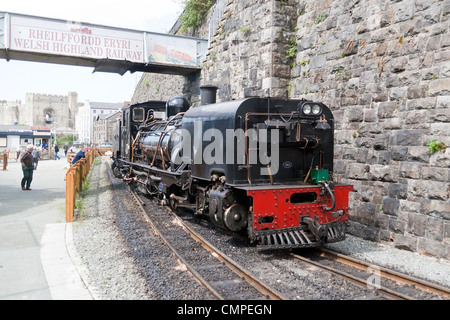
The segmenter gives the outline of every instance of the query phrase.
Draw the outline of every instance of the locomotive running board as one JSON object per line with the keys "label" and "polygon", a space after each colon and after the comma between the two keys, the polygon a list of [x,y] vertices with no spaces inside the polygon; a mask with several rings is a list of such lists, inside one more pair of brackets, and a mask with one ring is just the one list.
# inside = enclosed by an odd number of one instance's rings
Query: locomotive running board
{"label": "locomotive running board", "polygon": [[317,247],[327,243],[345,240],[345,224],[341,222],[338,222],[328,225],[328,229],[326,241],[315,240],[311,232],[302,226],[298,227],[294,227],[275,230],[263,230],[255,232],[255,235],[260,238],[260,243],[257,248],[261,251],[266,250],[284,249],[305,248]]}

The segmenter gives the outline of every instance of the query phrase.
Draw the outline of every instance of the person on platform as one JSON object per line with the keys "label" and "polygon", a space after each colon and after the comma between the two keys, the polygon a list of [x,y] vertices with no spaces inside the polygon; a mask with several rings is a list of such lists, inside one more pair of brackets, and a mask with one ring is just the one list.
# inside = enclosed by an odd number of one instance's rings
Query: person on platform
{"label": "person on platform", "polygon": [[19,160],[21,151],[22,151],[22,146],[19,144],[16,149],[17,156],[16,161]]}
{"label": "person on platform", "polygon": [[67,142],[66,142],[64,146],[64,151],[66,159],[67,157],[67,153],[69,149],[69,146]]}
{"label": "person on platform", "polygon": [[27,146],[26,150],[23,154],[20,159],[20,161],[22,165],[23,177],[21,182],[21,186],[22,190],[31,190],[30,187],[33,177],[33,172],[34,168],[33,163],[33,158],[32,154],[33,148],[34,150],[33,145],[31,145],[31,144]]}
{"label": "person on platform", "polygon": [[40,153],[37,147],[33,149],[32,153],[34,165],[34,170],[36,170],[38,165],[38,161],[40,160]]}
{"label": "person on platform", "polygon": [[55,160],[58,159],[59,161],[60,157],[58,156],[59,148],[57,144],[55,144],[54,149],[55,153],[54,156]]}
{"label": "person on platform", "polygon": [[71,163],[71,167],[73,165],[79,160],[83,158],[85,159],[85,154],[90,150],[87,147],[83,149],[78,152],[73,159]]}

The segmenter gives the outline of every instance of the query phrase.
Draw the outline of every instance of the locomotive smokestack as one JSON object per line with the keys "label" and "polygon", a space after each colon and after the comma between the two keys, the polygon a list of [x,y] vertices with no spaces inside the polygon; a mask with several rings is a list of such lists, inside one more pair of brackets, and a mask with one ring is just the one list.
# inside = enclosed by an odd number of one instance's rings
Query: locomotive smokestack
{"label": "locomotive smokestack", "polygon": [[213,104],[216,103],[216,93],[218,88],[215,86],[202,86],[200,87],[201,93],[201,105]]}

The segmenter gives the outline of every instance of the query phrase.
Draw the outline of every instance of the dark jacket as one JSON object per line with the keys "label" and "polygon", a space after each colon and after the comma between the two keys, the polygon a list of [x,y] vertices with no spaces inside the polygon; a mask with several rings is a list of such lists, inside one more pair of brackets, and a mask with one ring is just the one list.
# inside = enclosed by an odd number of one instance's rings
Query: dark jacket
{"label": "dark jacket", "polygon": [[33,166],[33,157],[31,153],[27,151],[21,158],[21,163],[25,166]]}
{"label": "dark jacket", "polygon": [[82,158],[85,158],[85,153],[83,151],[79,151],[73,159],[71,163],[71,165],[75,164],[76,162]]}

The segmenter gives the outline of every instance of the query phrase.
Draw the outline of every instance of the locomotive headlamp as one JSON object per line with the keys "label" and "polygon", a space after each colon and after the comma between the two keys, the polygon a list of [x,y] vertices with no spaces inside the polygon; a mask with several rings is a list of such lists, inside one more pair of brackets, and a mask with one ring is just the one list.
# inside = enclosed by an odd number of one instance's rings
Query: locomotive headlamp
{"label": "locomotive headlamp", "polygon": [[306,115],[310,115],[312,111],[311,105],[309,104],[305,104],[302,109],[303,113]]}
{"label": "locomotive headlamp", "polygon": [[312,106],[312,114],[315,115],[319,115],[321,113],[322,109],[320,105],[316,104],[315,104],[313,105]]}
{"label": "locomotive headlamp", "polygon": [[307,103],[302,106],[302,111],[304,115],[311,115],[316,116],[321,114],[322,112],[322,108],[320,104],[315,104]]}

